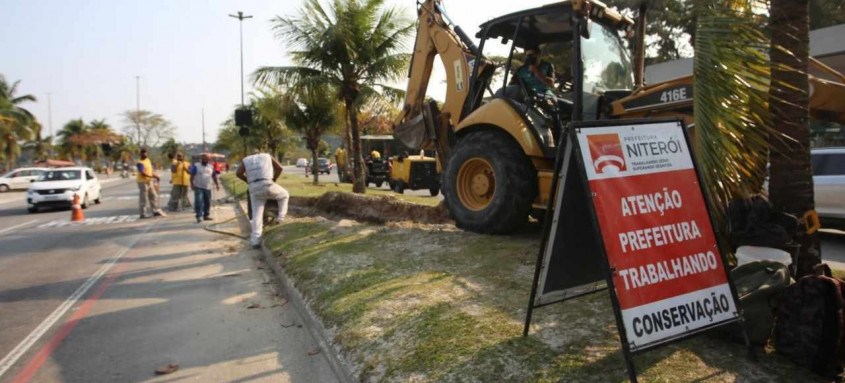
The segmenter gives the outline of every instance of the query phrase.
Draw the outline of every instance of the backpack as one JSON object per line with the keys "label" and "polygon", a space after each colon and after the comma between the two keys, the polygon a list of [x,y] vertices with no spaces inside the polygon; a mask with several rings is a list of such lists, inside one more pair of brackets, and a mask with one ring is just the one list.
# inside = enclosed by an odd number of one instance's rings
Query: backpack
{"label": "backpack", "polygon": [[[790,276],[787,266],[778,262],[761,260],[742,265],[730,271],[730,276],[734,283],[743,313],[744,325],[752,345],[766,345],[771,335],[775,319],[775,314],[783,294],[790,282]],[[743,339],[742,335],[737,326],[725,326],[725,330],[729,332],[732,338],[738,341]]]}
{"label": "backpack", "polygon": [[816,274],[803,277],[784,291],[782,301],[778,309],[774,337],[776,351],[797,363],[823,375],[838,374],[841,370],[845,361],[845,300],[842,295],[845,290],[845,282],[831,277],[830,268],[825,264],[820,264],[815,269]]}

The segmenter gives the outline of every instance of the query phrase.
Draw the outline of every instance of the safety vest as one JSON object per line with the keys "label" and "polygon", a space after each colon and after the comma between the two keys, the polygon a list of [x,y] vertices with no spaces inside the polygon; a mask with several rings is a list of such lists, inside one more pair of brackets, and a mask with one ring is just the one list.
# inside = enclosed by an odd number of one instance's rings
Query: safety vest
{"label": "safety vest", "polygon": [[189,170],[190,164],[186,161],[175,161],[175,171],[172,176],[173,185],[190,186],[190,175]]}
{"label": "safety vest", "polygon": [[[137,161],[139,162],[137,163],[143,165],[143,174],[141,171],[137,171],[136,180],[139,183],[150,183],[153,173],[153,167],[151,162],[149,158],[148,158]],[[146,175],[147,177],[143,176]]]}

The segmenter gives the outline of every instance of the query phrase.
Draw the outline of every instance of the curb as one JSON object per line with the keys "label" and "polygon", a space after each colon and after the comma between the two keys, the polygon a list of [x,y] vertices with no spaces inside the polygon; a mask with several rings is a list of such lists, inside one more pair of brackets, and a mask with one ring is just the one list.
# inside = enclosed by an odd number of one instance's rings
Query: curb
{"label": "curb", "polygon": [[[263,259],[271,268],[281,283],[281,285],[286,294],[288,299],[299,313],[304,325],[318,344],[330,367],[334,373],[339,382],[352,383],[356,382],[348,367],[343,361],[336,351],[331,345],[330,338],[326,329],[314,316],[308,308],[301,294],[295,287],[291,281],[284,272],[263,241],[261,247],[261,252]],[[239,220],[248,227],[251,227],[246,213],[239,200],[235,200],[235,205],[240,213]]]}

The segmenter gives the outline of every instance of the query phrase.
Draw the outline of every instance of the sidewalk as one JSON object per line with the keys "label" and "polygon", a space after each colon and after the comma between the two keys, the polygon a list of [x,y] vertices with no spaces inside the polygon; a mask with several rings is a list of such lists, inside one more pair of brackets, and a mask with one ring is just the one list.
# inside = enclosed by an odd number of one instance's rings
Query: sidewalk
{"label": "sidewalk", "polygon": [[[274,287],[276,283],[266,267],[258,259],[260,252],[248,248],[244,240],[202,229],[209,224],[222,223],[216,229],[241,235],[233,203],[214,207],[213,222],[195,223],[192,212],[171,213],[165,218],[147,220],[146,235],[139,229],[139,239],[110,272],[114,277],[91,309],[34,377],[34,381],[176,381],[188,379],[195,381],[306,382],[334,382],[335,378],[317,344],[304,327],[299,314]],[[178,365],[178,371],[157,377],[153,371],[170,364]]]}

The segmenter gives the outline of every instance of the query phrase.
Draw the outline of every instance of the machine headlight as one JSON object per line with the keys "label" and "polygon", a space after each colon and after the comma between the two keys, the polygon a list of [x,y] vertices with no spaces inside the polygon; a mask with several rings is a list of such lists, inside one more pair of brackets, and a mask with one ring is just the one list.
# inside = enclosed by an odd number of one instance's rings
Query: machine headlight
{"label": "machine headlight", "polygon": [[81,186],[82,185],[80,185],[75,187],[71,187],[67,190],[72,191],[76,191],[80,190]]}

